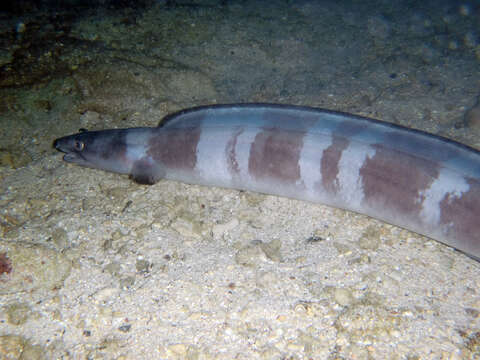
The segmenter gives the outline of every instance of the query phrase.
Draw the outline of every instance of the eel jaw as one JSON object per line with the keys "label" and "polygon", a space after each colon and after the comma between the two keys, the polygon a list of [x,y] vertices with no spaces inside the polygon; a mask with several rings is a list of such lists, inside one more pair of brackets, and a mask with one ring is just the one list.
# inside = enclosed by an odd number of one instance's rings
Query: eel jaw
{"label": "eel jaw", "polygon": [[66,152],[64,156],[63,155],[63,160],[69,163],[76,163],[78,164],[85,163],[85,159],[79,154],[74,152]]}
{"label": "eel jaw", "polygon": [[55,149],[66,154],[63,157],[64,162],[73,163],[83,166],[91,167],[91,166],[85,157],[79,152],[72,150],[71,147],[68,142],[67,142],[63,140],[65,139],[61,138],[54,141],[53,146]]}

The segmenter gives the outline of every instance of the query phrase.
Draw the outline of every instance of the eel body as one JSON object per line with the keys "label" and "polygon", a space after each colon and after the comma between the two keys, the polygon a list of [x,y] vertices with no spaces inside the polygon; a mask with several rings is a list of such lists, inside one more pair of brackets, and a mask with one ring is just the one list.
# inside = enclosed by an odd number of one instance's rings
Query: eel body
{"label": "eel body", "polygon": [[326,204],[364,214],[427,236],[459,250],[480,261],[480,151],[441,137],[359,116],[313,108],[266,104],[209,105],[190,109],[167,116],[159,127],[87,131],[57,139],[53,146],[65,153],[64,160],[79,165],[127,174],[139,183],[152,184],[163,178],[189,183],[248,190]]}

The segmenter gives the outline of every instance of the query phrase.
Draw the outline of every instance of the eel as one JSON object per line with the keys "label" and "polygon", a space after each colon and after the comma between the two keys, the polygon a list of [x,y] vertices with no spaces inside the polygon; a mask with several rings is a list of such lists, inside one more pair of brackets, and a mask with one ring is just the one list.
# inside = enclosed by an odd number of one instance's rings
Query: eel
{"label": "eel", "polygon": [[153,184],[163,178],[187,183],[247,190],[319,203],[360,213],[432,238],[458,250],[480,262],[480,151],[442,137],[361,116],[315,108],[288,105],[255,103],[204,106],[188,109],[166,116],[158,127],[144,127],[82,132],[55,140],[54,147],[65,154],[63,158],[66,162],[128,175],[139,184]]}

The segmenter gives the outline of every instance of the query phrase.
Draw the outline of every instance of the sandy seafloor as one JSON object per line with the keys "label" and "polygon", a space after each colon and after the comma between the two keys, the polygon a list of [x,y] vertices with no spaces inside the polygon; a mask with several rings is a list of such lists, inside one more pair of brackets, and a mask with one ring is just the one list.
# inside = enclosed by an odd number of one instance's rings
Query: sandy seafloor
{"label": "sandy seafloor", "polygon": [[314,106],[354,113],[432,132],[480,148],[480,120],[464,116],[480,96],[480,10],[474,1],[397,1],[228,1],[218,5],[216,1],[178,1],[175,5],[158,2],[139,8],[60,9],[56,16],[40,8],[30,14],[2,16],[0,135],[0,359],[480,359],[480,263],[433,240],[364,216],[316,204],[265,195],[163,181],[151,187],[134,184],[127,177],[69,165],[50,147],[54,138],[85,129],[156,125],[167,113],[201,104],[243,102],[270,102]]}

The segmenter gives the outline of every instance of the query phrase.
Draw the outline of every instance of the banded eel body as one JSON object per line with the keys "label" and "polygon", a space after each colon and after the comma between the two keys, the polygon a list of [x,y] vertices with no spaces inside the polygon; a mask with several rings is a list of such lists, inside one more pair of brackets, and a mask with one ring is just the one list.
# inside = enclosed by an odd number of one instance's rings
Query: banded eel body
{"label": "banded eel body", "polygon": [[121,129],[85,132],[57,139],[54,147],[66,153],[64,160],[81,165],[130,175],[136,182],[152,184],[163,178],[189,183],[248,190],[326,204],[364,214],[427,236],[453,247],[479,260],[480,256],[480,152],[444,138],[363,117],[313,108],[265,104],[212,105],[189,109],[167,116],[160,127]]}

